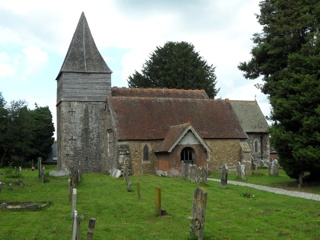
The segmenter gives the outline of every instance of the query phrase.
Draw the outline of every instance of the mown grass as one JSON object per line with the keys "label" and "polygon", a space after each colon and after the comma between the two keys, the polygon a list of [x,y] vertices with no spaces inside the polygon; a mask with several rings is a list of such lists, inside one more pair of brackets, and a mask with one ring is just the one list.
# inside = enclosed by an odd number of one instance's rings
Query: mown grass
{"label": "mown grass", "polygon": [[[254,184],[262,185],[272,187],[282,188],[287,190],[307,192],[310,193],[320,194],[320,182],[310,182],[304,181],[302,188],[298,187],[299,182],[295,179],[291,179],[281,168],[279,171],[279,176],[270,176],[267,169],[262,168],[257,170],[253,171],[252,175],[247,175],[245,180],[243,180],[236,178],[236,172],[232,171],[228,173],[228,180],[244,182]],[[221,172],[212,172],[209,177],[221,179]]]}
{"label": "mown grass", "polygon": [[[86,217],[81,223],[82,238],[85,239],[89,218],[96,217],[96,223],[94,239],[188,239],[191,208],[194,189],[200,186],[204,188],[208,193],[205,228],[205,239],[320,239],[320,219],[319,202],[270,193],[245,187],[230,185],[226,188],[221,188],[219,183],[210,181],[206,187],[181,179],[165,178],[148,175],[129,177],[133,183],[131,192],[127,192],[124,178],[115,179],[107,175],[99,174],[84,174],[81,183],[77,186],[78,198],[77,211]],[[40,211],[27,211],[13,212],[6,210],[0,210],[0,239],[19,239],[23,240],[36,239],[70,239],[72,232],[71,205],[68,196],[67,178],[55,178],[47,176],[49,182],[41,183],[38,177],[38,173],[29,171],[23,173],[23,179],[26,187],[14,186],[12,191],[6,184],[0,194],[0,202],[31,202],[52,201],[53,205]],[[155,211],[155,188],[160,186],[162,195],[162,207],[167,211],[168,215],[164,217],[157,217]],[[272,185],[273,178],[280,180],[281,176],[276,178],[260,174],[259,177],[252,176],[246,181],[251,182],[255,177]],[[5,171],[0,168],[0,181],[16,181],[17,179],[6,178],[1,174]],[[250,192],[255,198],[247,198],[240,196],[245,192]],[[141,200],[138,199],[137,185],[139,182],[141,189]]]}

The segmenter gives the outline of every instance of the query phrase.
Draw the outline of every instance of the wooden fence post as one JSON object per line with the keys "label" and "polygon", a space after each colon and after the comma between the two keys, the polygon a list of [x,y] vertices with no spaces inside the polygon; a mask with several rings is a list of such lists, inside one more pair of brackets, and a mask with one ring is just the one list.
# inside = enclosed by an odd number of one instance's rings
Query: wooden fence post
{"label": "wooden fence post", "polygon": [[91,240],[93,239],[93,235],[95,226],[96,218],[90,218],[88,227],[87,236],[86,240]]}
{"label": "wooden fence post", "polygon": [[160,188],[156,188],[156,212],[158,216],[161,216],[161,190]]}
{"label": "wooden fence post", "polygon": [[140,183],[137,183],[138,193],[138,198],[140,201],[141,197],[140,186]]}

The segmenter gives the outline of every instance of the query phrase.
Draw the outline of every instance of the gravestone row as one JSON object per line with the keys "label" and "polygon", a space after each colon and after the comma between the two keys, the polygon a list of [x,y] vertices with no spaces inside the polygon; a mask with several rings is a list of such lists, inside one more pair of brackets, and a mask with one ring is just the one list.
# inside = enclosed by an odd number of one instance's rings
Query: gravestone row
{"label": "gravestone row", "polygon": [[201,183],[205,185],[207,185],[207,183],[208,171],[206,167],[198,167],[194,164],[192,164],[184,163],[182,160],[181,165],[181,170],[180,175],[182,178],[186,178],[192,182],[197,183]]}

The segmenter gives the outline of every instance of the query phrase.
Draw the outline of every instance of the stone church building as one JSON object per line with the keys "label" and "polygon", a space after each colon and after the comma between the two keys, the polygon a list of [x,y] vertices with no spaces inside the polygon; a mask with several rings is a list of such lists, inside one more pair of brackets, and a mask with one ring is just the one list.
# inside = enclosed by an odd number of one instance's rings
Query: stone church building
{"label": "stone church building", "polygon": [[[239,161],[251,161],[253,156],[268,157],[269,140],[265,120],[257,103],[249,102],[250,114],[240,114],[246,108],[235,101],[209,99],[204,90],[158,89],[121,88],[111,87],[111,76],[112,72],[97,49],[84,14],[82,13],[57,79],[57,153],[59,169],[80,169],[84,172],[94,172],[109,173],[115,168],[120,169],[123,164],[128,165],[132,174],[153,174],[164,172],[169,175],[174,171],[180,171],[181,161],[207,167],[209,171],[218,170],[223,164],[234,165]],[[245,118],[249,118],[252,114],[253,120],[247,126]],[[254,121],[258,112],[260,124]]]}

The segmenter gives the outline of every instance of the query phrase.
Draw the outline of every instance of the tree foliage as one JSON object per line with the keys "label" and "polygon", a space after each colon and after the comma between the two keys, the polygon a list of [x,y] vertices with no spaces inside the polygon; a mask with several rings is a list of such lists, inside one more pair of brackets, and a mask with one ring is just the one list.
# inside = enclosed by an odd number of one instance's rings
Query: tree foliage
{"label": "tree foliage", "polygon": [[146,61],[140,73],[136,71],[133,75],[128,77],[128,83],[129,87],[142,88],[166,88],[189,89],[204,89],[210,98],[214,98],[219,91],[216,87],[215,67],[209,64],[196,52],[192,44],[185,42],[168,42],[162,47],[157,47],[155,51],[150,55],[150,59]]}
{"label": "tree foliage", "polygon": [[6,162],[10,161],[14,157],[18,157],[22,159],[29,160],[39,157],[46,158],[50,152],[54,140],[53,137],[54,128],[51,113],[48,107],[37,107],[33,110],[28,109],[26,102],[22,100],[12,101],[8,105],[0,92],[0,168]]}
{"label": "tree foliage", "polygon": [[301,172],[310,172],[312,178],[320,178],[320,73],[319,69],[320,57],[320,2],[316,0],[305,0],[301,1],[289,0],[265,0],[260,2],[260,15],[257,15],[258,22],[263,26],[263,32],[254,34],[253,38],[254,46],[251,51],[252,57],[250,61],[240,63],[238,67],[243,71],[246,78],[255,79],[262,76],[264,83],[261,89],[263,93],[268,94],[272,109],[271,118],[274,122],[271,132],[273,143],[279,155],[279,162],[290,177],[297,178]]}

